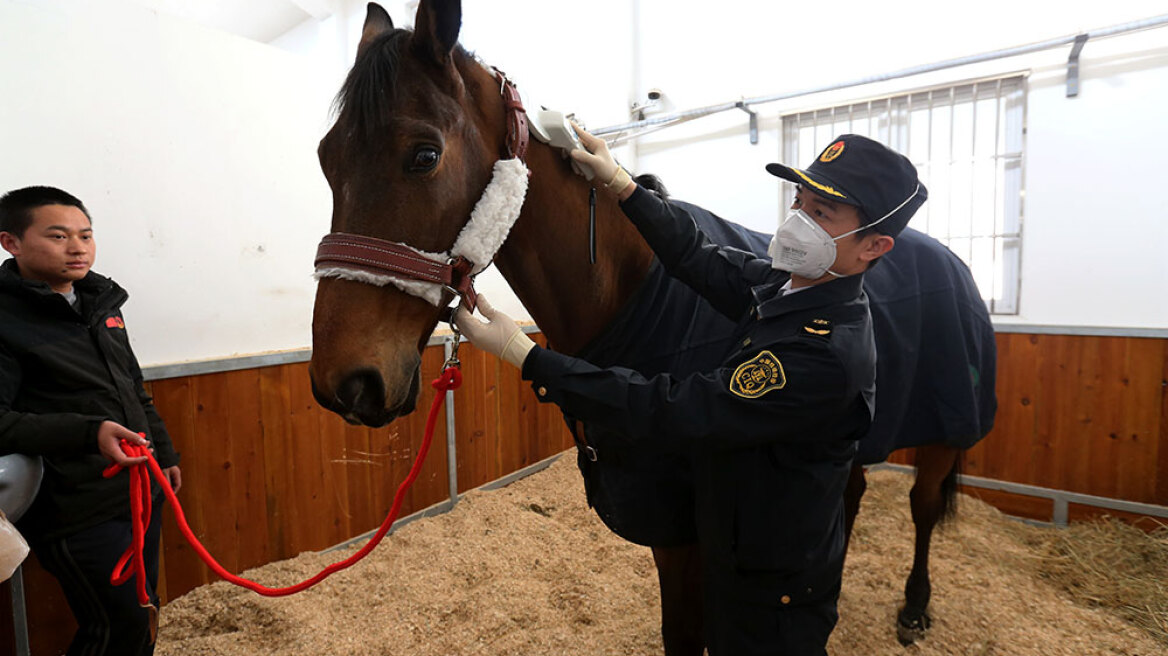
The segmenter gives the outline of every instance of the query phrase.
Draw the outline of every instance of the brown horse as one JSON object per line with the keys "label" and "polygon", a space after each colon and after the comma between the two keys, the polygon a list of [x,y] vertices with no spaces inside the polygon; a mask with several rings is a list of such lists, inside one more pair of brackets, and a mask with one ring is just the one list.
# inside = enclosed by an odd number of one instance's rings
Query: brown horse
{"label": "brown horse", "polygon": [[[522,210],[493,260],[555,349],[572,355],[592,346],[628,308],[656,271],[653,254],[611,198],[600,193],[595,209],[595,230],[600,246],[589,263],[589,183],[573,172],[557,150],[535,141],[526,146],[526,126],[507,78],[476,60],[457,45],[462,11],[458,0],[421,0],[413,31],[396,29],[382,7],[370,3],[355,63],[339,95],[337,122],[319,144],[319,160],[333,194],[332,237],[339,233],[373,238],[362,254],[393,249],[392,262],[422,258],[458,260],[450,251],[494,176],[496,161],[523,155],[531,174]],[[311,374],[314,395],[323,406],[356,423],[378,427],[413,411],[419,385],[420,352],[454,296],[455,278],[488,262],[465,263],[462,273],[446,271],[442,285],[430,283],[434,295],[428,300],[372,277],[322,275],[314,308]],[[701,611],[695,538],[683,529],[659,539],[651,533],[634,537],[614,528],[622,536],[652,547],[662,589],[662,632],[667,654],[702,654]],[[922,467],[933,463],[938,474],[921,474],[913,494],[914,507],[942,507],[940,480],[952,477],[954,458],[920,461]],[[928,602],[927,554],[910,580],[908,608],[923,611]],[[650,517],[683,517],[688,503],[684,472],[667,483],[677,485],[679,504],[672,514],[649,509],[620,525],[630,527]],[[727,230],[724,237],[756,250],[760,236]],[[638,474],[649,486],[666,486],[649,471]],[[917,540],[926,555],[931,522]],[[596,508],[611,528],[620,522]],[[397,265],[383,263],[373,268],[380,274]],[[863,485],[850,498],[856,508]]]}

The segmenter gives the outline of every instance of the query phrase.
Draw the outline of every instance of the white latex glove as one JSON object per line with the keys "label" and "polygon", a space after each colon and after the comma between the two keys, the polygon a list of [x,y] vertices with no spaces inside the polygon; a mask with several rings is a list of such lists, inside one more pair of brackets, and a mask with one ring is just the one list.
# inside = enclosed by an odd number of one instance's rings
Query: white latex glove
{"label": "white latex glove", "polygon": [[488,321],[480,321],[464,308],[460,306],[455,314],[455,321],[458,328],[476,347],[493,354],[520,368],[535,343],[527,337],[513,319],[501,311],[495,310],[483,295],[479,295],[477,302],[478,310]]}
{"label": "white latex glove", "polygon": [[570,152],[572,159],[588,167],[594,172],[596,180],[600,181],[609,192],[619,196],[632,182],[630,175],[617,163],[608,149],[607,144],[603,139],[595,137],[573,122],[574,127],[582,143],[587,150],[575,149]]}

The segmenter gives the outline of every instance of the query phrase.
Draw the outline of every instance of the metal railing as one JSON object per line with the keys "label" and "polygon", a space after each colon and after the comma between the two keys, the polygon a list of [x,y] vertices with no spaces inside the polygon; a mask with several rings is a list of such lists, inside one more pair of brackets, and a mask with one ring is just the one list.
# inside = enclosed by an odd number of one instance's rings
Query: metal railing
{"label": "metal railing", "polygon": [[[743,110],[751,114],[751,124],[755,127],[757,118],[749,108],[756,105],[908,77],[958,67],[1033,53],[1067,45],[1073,46],[1068,61],[1068,97],[1078,93],[1078,58],[1084,44],[1091,39],[1099,39],[1162,27],[1168,25],[1168,14],[1158,16],[1089,31],[1085,33],[1060,37],[1020,46],[946,60],[931,64],[911,67],[888,73],[788,92],[740,99],[615,125],[598,128],[592,133],[599,136],[616,135],[609,143],[619,144],[660,129],[710,115],[732,110]],[[637,131],[630,134],[619,133]]]}

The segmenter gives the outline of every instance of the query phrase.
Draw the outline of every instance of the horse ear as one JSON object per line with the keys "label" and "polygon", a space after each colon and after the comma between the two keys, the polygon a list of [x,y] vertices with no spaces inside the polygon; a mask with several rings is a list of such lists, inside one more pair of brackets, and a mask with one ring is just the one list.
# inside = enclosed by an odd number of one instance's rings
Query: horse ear
{"label": "horse ear", "polygon": [[357,58],[360,58],[369,45],[379,37],[393,30],[394,28],[392,20],[386,10],[374,2],[370,2],[367,6],[367,13],[362,32],[361,40],[358,45]]}
{"label": "horse ear", "polygon": [[422,0],[419,5],[415,22],[414,46],[422,52],[429,55],[439,64],[446,63],[457,42],[461,24],[461,0]]}

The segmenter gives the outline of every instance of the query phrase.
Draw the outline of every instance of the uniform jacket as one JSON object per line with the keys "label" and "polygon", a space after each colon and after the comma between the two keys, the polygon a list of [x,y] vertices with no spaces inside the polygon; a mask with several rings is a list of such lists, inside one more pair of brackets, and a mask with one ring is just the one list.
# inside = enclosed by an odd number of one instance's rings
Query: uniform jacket
{"label": "uniform jacket", "polygon": [[604,368],[538,347],[527,357],[522,370],[541,400],[557,403],[570,415],[636,441],[655,440],[662,449],[688,451],[696,465],[697,519],[704,545],[728,552],[740,569],[779,570],[798,577],[819,568],[836,570],[843,556],[842,495],[858,439],[868,430],[874,407],[875,353],[870,316],[861,276],[847,277],[791,294],[780,293],[789,275],[773,270],[768,259],[711,244],[686,211],[639,189],[621,206],[653,248],[665,269],[706,298],[719,312],[737,321],[733,345],[717,368],[679,377],[664,373],[648,377],[628,368]]}
{"label": "uniform jacket", "polygon": [[98,452],[96,434],[101,421],[112,420],[148,437],[161,468],[177,465],[179,459],[163,423],[143,387],[143,376],[129,342],[120,308],[129,295],[112,280],[92,272],[73,286],[81,301],[80,313],[45,283],[22,279],[12,258],[0,265],[0,454],[15,453],[44,456],[45,476],[38,496],[19,526],[26,536],[34,540],[60,537],[113,518],[129,515],[129,484],[126,470],[108,480],[101,476],[109,461]]}

